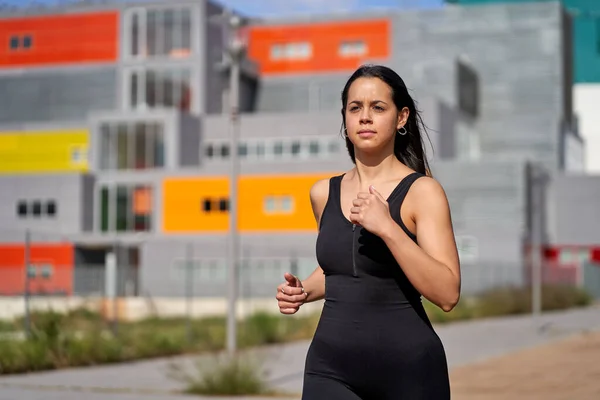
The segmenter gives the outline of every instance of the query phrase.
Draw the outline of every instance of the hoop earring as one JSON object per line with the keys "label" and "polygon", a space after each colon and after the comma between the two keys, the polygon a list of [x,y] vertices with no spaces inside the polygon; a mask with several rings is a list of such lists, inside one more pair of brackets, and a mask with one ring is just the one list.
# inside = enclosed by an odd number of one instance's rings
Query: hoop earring
{"label": "hoop earring", "polygon": [[398,129],[397,133],[400,135],[406,135],[407,133],[407,131],[405,127],[403,126],[399,129]]}
{"label": "hoop earring", "polygon": [[348,135],[347,132],[347,128],[344,127],[344,135],[347,139]]}

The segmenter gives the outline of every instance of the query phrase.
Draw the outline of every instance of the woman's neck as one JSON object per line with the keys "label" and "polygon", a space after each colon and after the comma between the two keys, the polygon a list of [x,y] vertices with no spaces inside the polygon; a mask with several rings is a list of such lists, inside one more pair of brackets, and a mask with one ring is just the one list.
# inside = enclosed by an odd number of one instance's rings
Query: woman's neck
{"label": "woman's neck", "polygon": [[389,180],[394,174],[399,164],[401,164],[397,159],[394,154],[390,154],[383,157],[376,158],[372,157],[366,158],[357,155],[355,159],[356,166],[355,170],[356,176],[361,184],[364,182],[376,182]]}

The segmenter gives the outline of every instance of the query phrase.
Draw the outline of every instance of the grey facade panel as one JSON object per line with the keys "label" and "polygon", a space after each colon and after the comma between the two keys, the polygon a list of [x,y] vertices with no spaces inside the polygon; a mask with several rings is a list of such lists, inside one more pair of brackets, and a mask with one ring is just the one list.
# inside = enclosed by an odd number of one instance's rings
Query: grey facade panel
{"label": "grey facade panel", "polygon": [[341,93],[350,73],[330,74],[304,76],[270,77],[262,77],[257,99],[257,111],[266,113],[277,112],[301,112],[330,111],[341,110]]}
{"label": "grey facade panel", "polygon": [[[49,242],[58,242],[82,231],[82,218],[86,204],[82,203],[85,177],[78,174],[62,174],[60,175],[41,175],[7,176],[0,177],[0,242],[23,242],[25,230],[29,230],[32,235],[32,241]],[[52,216],[47,214],[46,207],[51,200],[56,206],[56,215]],[[18,206],[22,201],[27,207],[27,215],[20,216],[18,212]],[[32,215],[34,205],[38,201],[41,207],[39,216]]]}
{"label": "grey facade panel", "polygon": [[[340,135],[341,117],[339,113],[331,112],[323,113],[317,112],[311,113],[299,112],[285,114],[273,113],[243,114],[240,118],[240,138],[254,138],[258,139],[271,138],[282,138],[316,136],[325,136]],[[206,140],[221,139],[227,140],[231,134],[229,126],[229,118],[222,116],[207,116],[203,121]]]}
{"label": "grey facade panel", "polygon": [[[205,235],[182,238],[167,238],[148,241],[143,244],[141,252],[140,285],[142,295],[183,297],[186,292],[186,282],[191,276],[195,297],[220,297],[226,295],[227,286],[226,235]],[[295,272],[304,279],[317,267],[315,252],[316,234],[268,234],[266,235],[242,235],[240,244],[242,263],[240,274],[240,294],[244,297],[269,296],[281,281],[285,272]],[[197,269],[187,276],[183,266],[186,260],[192,260]],[[295,269],[292,260],[299,260],[302,265]]]}
{"label": "grey facade panel", "polygon": [[93,230],[94,218],[95,200],[94,195],[95,181],[95,177],[92,175],[83,175],[82,178],[82,187],[81,194],[82,204],[81,208],[82,216],[81,227],[81,231],[86,232],[90,232]]}
{"label": "grey facade panel", "polygon": [[437,168],[433,170],[433,175],[443,185],[448,197],[452,214],[455,232],[459,236],[465,235],[475,237],[478,243],[482,262],[503,263],[520,263],[525,220],[524,164],[507,162],[503,163],[471,163],[439,162]]}
{"label": "grey facade panel", "polygon": [[205,26],[199,28],[205,30],[206,48],[206,53],[205,57],[206,63],[206,71],[205,90],[201,91],[205,94],[205,109],[207,114],[218,114],[223,112],[228,108],[224,101],[224,93],[227,86],[227,74],[219,67],[224,58],[224,47],[226,42],[225,27],[209,20],[222,12],[222,7],[212,2],[206,2],[205,10],[206,16],[204,22]]}
{"label": "grey facade panel", "polygon": [[4,93],[0,100],[0,124],[6,124],[60,121],[84,121],[90,111],[105,111],[117,109],[117,69],[113,66],[92,67],[94,68],[37,71],[32,70],[20,75],[10,74],[0,75],[0,93]]}
{"label": "grey facade panel", "polygon": [[[552,169],[560,168],[558,152],[561,125],[564,118],[570,116],[570,75],[564,68],[565,58],[570,60],[570,52],[563,44],[563,37],[568,26],[564,24],[563,11],[558,3],[498,5],[447,8],[415,13],[399,13],[393,16],[393,54],[389,63],[404,77],[409,87],[414,87],[417,98],[425,94],[436,95],[451,107],[457,107],[457,89],[455,79],[455,63],[459,58],[467,61],[475,70],[479,77],[480,118],[475,121],[475,129],[479,132],[482,155],[489,159],[518,154],[519,159],[529,158],[539,160]],[[407,57],[407,54],[419,54],[419,57]]]}
{"label": "grey facade panel", "polygon": [[551,180],[549,188],[549,213],[552,218],[550,225],[550,238],[553,243],[564,245],[600,245],[600,176],[568,175],[554,175]]}
{"label": "grey facade panel", "polygon": [[201,140],[202,133],[200,120],[196,117],[186,114],[181,115],[179,129],[179,167],[186,167],[199,166],[200,162]]}

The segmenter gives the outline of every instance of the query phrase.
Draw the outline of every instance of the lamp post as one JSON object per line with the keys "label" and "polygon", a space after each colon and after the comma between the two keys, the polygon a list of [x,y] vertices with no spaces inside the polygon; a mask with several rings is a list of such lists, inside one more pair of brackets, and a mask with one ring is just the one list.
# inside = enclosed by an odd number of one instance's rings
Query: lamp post
{"label": "lamp post", "polygon": [[222,14],[212,18],[213,22],[221,24],[227,28],[226,59],[222,67],[229,71],[229,113],[230,147],[229,200],[228,204],[229,218],[229,244],[227,254],[228,277],[227,282],[227,299],[228,303],[226,348],[229,355],[233,355],[237,349],[237,328],[236,323],[239,274],[239,237],[237,224],[238,220],[238,192],[239,158],[238,148],[239,136],[239,107],[241,63],[245,54],[246,44],[239,34],[239,30],[244,25],[244,21],[239,16],[235,15],[229,10],[225,10]]}

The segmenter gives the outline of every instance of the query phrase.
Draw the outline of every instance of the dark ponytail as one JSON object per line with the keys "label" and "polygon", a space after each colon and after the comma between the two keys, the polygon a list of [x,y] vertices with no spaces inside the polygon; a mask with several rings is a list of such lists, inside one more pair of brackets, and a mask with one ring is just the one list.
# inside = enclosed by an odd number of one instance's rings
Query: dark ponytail
{"label": "dark ponytail", "polygon": [[[391,88],[393,100],[398,110],[402,110],[406,106],[409,110],[409,116],[405,128],[407,132],[405,135],[396,134],[394,146],[394,153],[397,159],[410,168],[422,174],[430,175],[430,172],[422,140],[421,130],[425,131],[424,124],[412,98],[409,94],[406,85],[400,76],[390,68],[379,65],[364,65],[357,69],[348,80],[342,92],[342,115],[343,121],[342,130],[345,131],[345,111],[347,103],[349,89],[352,83],[357,79],[362,77],[371,78],[379,78]],[[345,137],[347,150],[353,163],[355,163],[355,157],[354,146],[348,137]]]}

